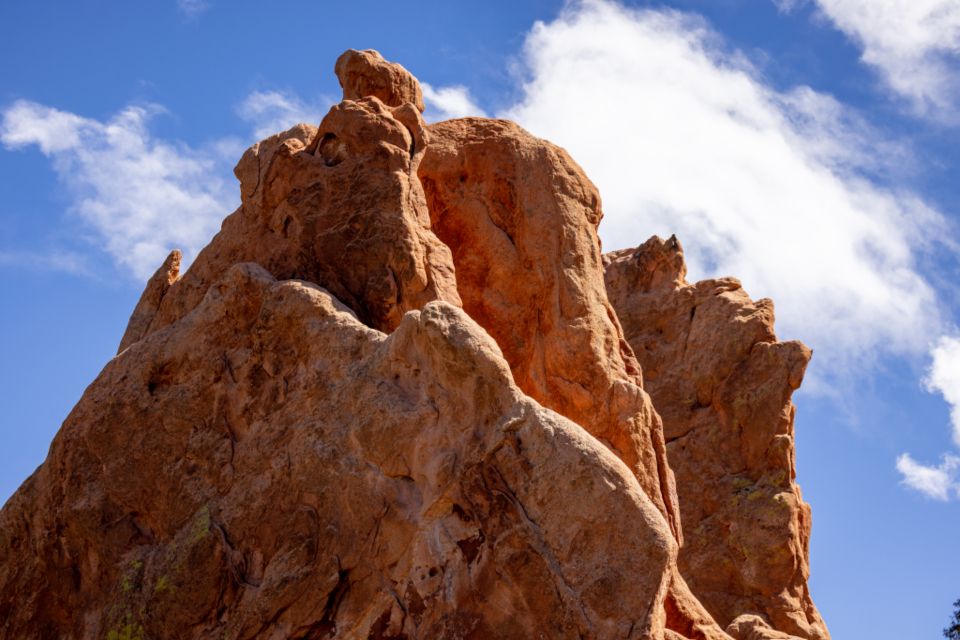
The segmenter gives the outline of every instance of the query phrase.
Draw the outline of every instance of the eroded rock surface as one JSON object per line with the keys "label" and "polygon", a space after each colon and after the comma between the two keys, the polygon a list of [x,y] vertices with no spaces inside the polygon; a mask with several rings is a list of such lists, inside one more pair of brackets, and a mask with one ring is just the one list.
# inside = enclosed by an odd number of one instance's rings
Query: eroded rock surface
{"label": "eroded rock surface", "polygon": [[179,277],[182,255],[179,250],[174,250],[168,256],[164,262],[149,280],[130,318],[126,329],[118,348],[118,353],[145,336],[155,316],[166,293]]}
{"label": "eroded rock surface", "polygon": [[605,255],[607,291],[645,373],[645,384],[663,420],[669,460],[676,476],[685,540],[679,563],[681,573],[697,597],[723,627],[745,614],[769,623],[780,635],[762,636],[763,628],[743,622],[727,629],[738,638],[779,638],[784,633],[819,640],[829,637],[807,589],[810,512],[795,481],[792,392],[799,387],[812,352],[799,342],[779,342],[775,336],[773,303],[768,299],[752,301],[733,277],[687,284],[682,250],[676,238],[665,240],[655,237],[639,247]]}
{"label": "eroded rock surface", "polygon": [[657,637],[662,631],[666,573],[677,547],[660,514],[622,463],[579,427],[520,394],[495,343],[459,309],[440,301],[408,315],[390,337],[362,325],[353,313],[322,289],[301,281],[278,281],[256,264],[232,266],[188,316],[127,349],[107,366],[65,422],[47,461],[0,513],[0,593],[4,594],[0,626],[5,637],[102,637],[127,629],[146,637],[214,638],[395,637]]}
{"label": "eroded rock surface", "polygon": [[[280,279],[299,278],[321,285],[356,312],[362,322],[386,332],[395,329],[404,313],[436,299],[460,305],[449,248],[434,236],[421,185],[416,173],[428,139],[418,107],[410,102],[391,106],[372,95],[335,104],[317,128],[302,124],[255,144],[243,156],[234,171],[240,182],[242,206],[225,219],[221,230],[195,260],[188,272],[168,288],[145,334],[171,324],[197,306],[207,290],[233,263],[256,262]],[[337,65],[344,86],[363,85],[354,64]],[[400,66],[382,63],[393,72]]]}
{"label": "eroded rock surface", "polygon": [[[751,302],[732,280],[686,285],[679,248],[655,242],[634,253],[602,257],[596,230],[602,215],[598,191],[563,150],[505,121],[472,118],[424,126],[421,87],[410,73],[372,51],[347,51],[335,64],[345,98],[318,125],[299,125],[250,147],[235,169],[243,203],[182,276],[175,251],[148,282],[118,350],[65,421],[42,465],[0,511],[0,638],[229,638],[314,639],[553,638],[703,640],[828,637],[805,588],[809,512],[793,482],[791,391],[799,384],[809,354],[799,343],[778,343],[772,333],[772,306]],[[707,479],[700,497],[690,490],[696,473]]]}
{"label": "eroded rock surface", "polygon": [[458,290],[466,311],[493,336],[502,349],[519,387],[533,398],[580,424],[617,453],[636,474],[641,484],[667,518],[677,538],[682,538],[673,479],[666,457],[660,420],[643,388],[640,370],[610,305],[604,287],[600,246],[596,230],[602,216],[598,191],[563,149],[533,136],[509,121],[467,118],[430,126],[431,143],[419,168],[436,234],[452,249]]}
{"label": "eroded rock surface", "polygon": [[416,78],[400,65],[386,61],[377,51],[371,50],[358,51],[350,49],[339,57],[335,66],[335,71],[343,91],[343,99],[348,100],[356,100],[371,96],[376,97],[389,106],[401,106],[408,103],[413,105],[422,113],[424,109],[422,90]]}

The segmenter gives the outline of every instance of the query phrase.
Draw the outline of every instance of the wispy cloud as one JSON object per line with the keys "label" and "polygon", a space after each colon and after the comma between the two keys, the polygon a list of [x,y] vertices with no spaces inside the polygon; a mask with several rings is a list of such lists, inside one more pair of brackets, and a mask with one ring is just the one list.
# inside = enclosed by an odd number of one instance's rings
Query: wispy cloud
{"label": "wispy cloud", "polygon": [[223,216],[234,207],[237,197],[234,184],[223,180],[241,148],[226,141],[202,149],[155,138],[148,129],[149,120],[161,110],[154,106],[129,106],[105,123],[21,99],[2,111],[0,141],[8,150],[33,146],[50,159],[59,179],[70,192],[73,211],[92,232],[96,242],[121,266],[130,270],[140,279],[148,277],[173,247],[180,247],[189,256],[195,254],[216,231]]}
{"label": "wispy cloud", "polygon": [[425,119],[429,122],[436,122],[449,119],[471,116],[486,117],[485,112],[474,100],[468,88],[461,85],[434,87],[428,83],[422,81],[421,85],[426,106]]}
{"label": "wispy cloud", "polygon": [[57,249],[48,252],[13,250],[0,250],[0,266],[7,268],[23,268],[35,271],[49,271],[67,273],[74,275],[91,276],[92,272],[89,266],[86,256],[76,252]]}
{"label": "wispy cloud", "polygon": [[942,501],[946,501],[952,498],[960,498],[960,458],[952,455],[944,455],[939,466],[926,466],[918,463],[907,454],[903,454],[897,458],[896,466],[902,477],[902,482],[907,486],[931,498]]}
{"label": "wispy cloud", "polygon": [[[950,416],[954,443],[960,448],[960,337],[949,335],[941,337],[931,350],[932,363],[923,382],[928,391],[941,394],[950,407]],[[908,454],[904,453],[897,460],[897,469],[901,474],[905,485],[935,499],[946,501],[952,498],[960,498],[960,456],[948,453],[943,455],[940,465],[928,466],[917,462]]]}
{"label": "wispy cloud", "polygon": [[[960,4],[955,0],[814,0],[823,15],[862,48],[862,61],[877,69],[888,87],[907,100],[918,113],[956,122],[959,116],[956,102],[960,97]],[[782,10],[789,11],[801,2],[797,0],[774,0]]]}
{"label": "wispy cloud", "polygon": [[932,362],[926,378],[924,382],[929,391],[940,393],[951,407],[951,420],[953,428],[953,440],[956,445],[960,447],[960,338],[953,336],[943,336],[938,342],[931,352]]}
{"label": "wispy cloud", "polygon": [[177,9],[184,15],[191,18],[198,16],[209,9],[209,3],[205,0],[177,0]]}
{"label": "wispy cloud", "polygon": [[299,123],[318,125],[324,114],[334,101],[325,98],[312,102],[308,102],[289,92],[272,90],[268,91],[253,91],[236,108],[237,114],[252,126],[254,135],[258,140],[285,130]]}

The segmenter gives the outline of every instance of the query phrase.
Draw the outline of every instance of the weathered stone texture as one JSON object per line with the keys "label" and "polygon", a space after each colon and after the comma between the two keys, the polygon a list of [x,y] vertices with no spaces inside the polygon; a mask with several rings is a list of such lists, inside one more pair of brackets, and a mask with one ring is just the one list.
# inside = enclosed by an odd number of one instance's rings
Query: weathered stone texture
{"label": "weathered stone texture", "polygon": [[665,240],[654,237],[639,247],[605,255],[607,291],[645,373],[645,383],[663,420],[669,460],[676,475],[685,542],[680,554],[680,570],[692,590],[723,627],[744,614],[762,614],[776,629],[805,638],[821,640],[829,637],[807,589],[810,512],[795,482],[794,413],[791,395],[799,386],[812,352],[799,342],[777,342],[771,300],[752,301],[735,278],[724,278],[687,284],[682,250],[676,238]]}

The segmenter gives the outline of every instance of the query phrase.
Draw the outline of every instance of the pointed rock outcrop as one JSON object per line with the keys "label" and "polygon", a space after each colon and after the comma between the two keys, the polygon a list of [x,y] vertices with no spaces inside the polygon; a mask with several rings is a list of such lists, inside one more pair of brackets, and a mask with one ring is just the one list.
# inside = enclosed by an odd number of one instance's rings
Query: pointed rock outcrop
{"label": "pointed rock outcrop", "polygon": [[178,278],[183,254],[178,250],[173,250],[149,280],[130,318],[126,329],[118,348],[118,353],[122,351],[145,336],[157,312],[164,297],[171,286]]}
{"label": "pointed rock outcrop", "polygon": [[[770,299],[752,301],[735,278],[726,278],[687,283],[682,248],[675,237],[665,240],[655,237],[637,248],[605,254],[607,291],[645,373],[645,384],[663,420],[669,459],[675,473],[685,536],[679,562],[680,570],[695,595],[722,626],[738,639],[796,637],[819,640],[829,637],[807,587],[811,514],[795,481],[794,414],[791,395],[799,386],[812,353],[801,342],[779,342],[774,332],[774,309]],[[780,635],[762,635],[768,624]]]}

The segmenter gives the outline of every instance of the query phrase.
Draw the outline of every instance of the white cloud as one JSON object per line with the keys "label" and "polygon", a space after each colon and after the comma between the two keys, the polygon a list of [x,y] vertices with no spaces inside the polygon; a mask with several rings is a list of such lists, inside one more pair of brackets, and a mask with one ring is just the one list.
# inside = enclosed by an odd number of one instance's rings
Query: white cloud
{"label": "white cloud", "polygon": [[485,111],[476,104],[467,87],[459,85],[435,88],[426,82],[421,82],[426,110],[424,115],[427,122],[436,122],[456,118],[471,116],[486,117]]}
{"label": "white cloud", "polygon": [[[816,0],[821,12],[863,49],[862,61],[878,69],[886,83],[896,92],[908,99],[917,111],[944,119],[955,119],[960,92],[960,3],[956,0]],[[787,1],[787,9],[796,2]]]}
{"label": "white cloud", "polygon": [[86,257],[76,252],[61,250],[56,250],[45,252],[14,250],[0,250],[0,265],[10,268],[26,268],[34,270],[64,272],[74,275],[90,276],[92,273],[87,263]]}
{"label": "white cloud", "polygon": [[229,175],[227,162],[233,162],[239,154],[239,146],[222,141],[208,149],[198,149],[157,139],[148,131],[147,123],[159,108],[130,106],[105,123],[21,99],[2,112],[0,141],[8,150],[34,145],[50,159],[61,182],[67,186],[72,198],[72,209],[92,232],[95,240],[118,263],[142,279],[152,274],[173,247],[180,247],[189,258],[196,253],[218,229],[221,220],[235,205],[237,199],[235,186],[219,177]]}
{"label": "white cloud", "polygon": [[798,86],[785,93],[771,93],[772,101],[778,105],[794,134],[799,134],[803,141],[803,153],[818,164],[829,168],[839,174],[854,174],[867,172],[894,177],[905,175],[922,164],[914,156],[912,149],[904,143],[888,139],[859,114],[844,105],[828,94],[819,93],[806,86]]}
{"label": "white cloud", "polygon": [[[932,362],[923,383],[930,392],[940,393],[951,408],[950,415],[953,428],[953,442],[960,447],[960,337],[952,336],[942,336],[930,351]],[[897,459],[897,469],[902,474],[905,485],[935,499],[945,501],[953,497],[960,498],[960,457],[950,454],[943,455],[941,464],[937,466],[925,466],[914,461],[910,455],[905,453]]]}
{"label": "white cloud", "polygon": [[944,336],[938,342],[931,352],[932,362],[924,382],[928,390],[940,393],[951,407],[951,420],[953,427],[953,441],[960,447],[960,337]]}
{"label": "white cloud", "polygon": [[177,6],[179,11],[188,17],[194,17],[199,15],[209,9],[209,3],[204,0],[177,0]]}
{"label": "white cloud", "polygon": [[908,454],[902,454],[897,460],[896,466],[902,476],[902,482],[907,486],[922,493],[931,498],[947,502],[951,497],[960,497],[960,481],[957,476],[960,471],[960,458],[950,455],[943,456],[941,464],[935,467],[922,465],[913,460]]}
{"label": "white cloud", "polygon": [[772,0],[777,7],[779,11],[786,13],[792,11],[799,6],[805,3],[806,0]]}
{"label": "white cloud", "polygon": [[250,123],[258,140],[288,129],[298,123],[308,123],[315,126],[319,124],[324,114],[333,102],[327,99],[323,99],[317,103],[306,102],[291,93],[276,91],[253,91],[237,106],[237,113],[244,120]]}
{"label": "white cloud", "polygon": [[768,87],[739,53],[728,51],[700,18],[667,10],[631,10],[610,2],[594,0],[569,5],[553,23],[537,23],[527,37],[522,59],[526,76],[521,103],[503,112],[536,134],[566,147],[601,189],[606,217],[600,229],[607,250],[639,244],[652,234],[677,234],[684,244],[692,278],[736,274],[754,297],[770,296],[777,302],[779,334],[803,339],[817,350],[808,384],[830,375],[838,379],[878,353],[923,354],[927,346],[924,336],[939,335],[941,323],[935,293],[915,264],[931,236],[945,234],[943,217],[912,193],[879,188],[863,174],[889,165],[877,156],[906,153],[898,145],[882,143],[861,119],[833,99],[803,86],[783,94]]}
{"label": "white cloud", "polygon": [[3,144],[10,149],[36,144],[44,155],[50,155],[78,147],[81,143],[80,134],[81,130],[90,125],[90,121],[69,112],[64,112],[27,101],[17,101],[3,113],[4,121],[0,133]]}

